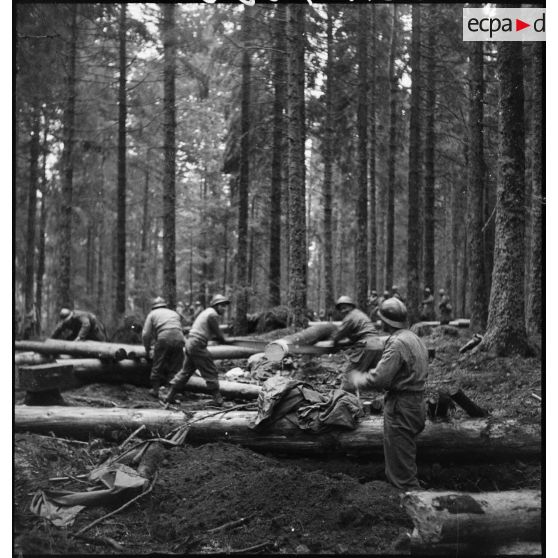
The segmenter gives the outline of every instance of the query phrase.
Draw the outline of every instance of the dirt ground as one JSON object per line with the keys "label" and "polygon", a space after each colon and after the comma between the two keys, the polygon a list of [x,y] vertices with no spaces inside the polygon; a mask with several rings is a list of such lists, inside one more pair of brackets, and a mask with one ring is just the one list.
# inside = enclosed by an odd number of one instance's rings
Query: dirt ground
{"label": "dirt ground", "polygon": [[[402,554],[401,535],[412,530],[412,523],[400,506],[400,493],[385,481],[382,462],[351,458],[314,459],[259,454],[251,450],[227,444],[186,445],[163,451],[153,491],[123,511],[102,521],[81,537],[73,536],[79,529],[110,512],[112,508],[87,508],[78,514],[74,524],[63,530],[32,514],[29,509],[32,494],[39,489],[85,490],[88,486],[75,476],[86,473],[102,462],[113,444],[97,439],[82,442],[19,432],[14,437],[14,502],[13,513],[14,553],[19,554],[212,554],[216,553],[309,554]],[[494,417],[518,418],[525,422],[541,422],[541,402],[533,394],[541,396],[541,359],[495,358],[485,354],[459,355],[458,350],[471,336],[467,329],[437,328],[424,340],[429,347],[436,347],[436,356],[431,362],[427,395],[459,388]],[[463,490],[472,492],[541,487],[541,462],[516,461],[496,464],[419,462],[419,477],[425,489]],[[92,384],[63,393],[67,404],[160,408],[143,387]],[[298,358],[282,373],[306,380],[320,390],[333,386],[343,361],[342,354],[315,358]],[[189,411],[208,407],[209,396],[186,394],[181,406]],[[221,372],[246,365],[246,361],[220,361]],[[458,407],[450,413],[458,419],[466,415]],[[74,478],[62,481],[48,480],[64,476]],[[23,394],[16,393],[16,402],[21,402]]]}

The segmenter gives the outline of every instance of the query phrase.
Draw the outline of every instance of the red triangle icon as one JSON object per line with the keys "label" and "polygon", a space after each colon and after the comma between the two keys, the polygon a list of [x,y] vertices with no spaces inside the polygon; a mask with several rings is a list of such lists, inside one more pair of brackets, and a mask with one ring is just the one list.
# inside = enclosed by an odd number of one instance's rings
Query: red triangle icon
{"label": "red triangle icon", "polygon": [[521,20],[516,18],[516,31],[520,31],[526,28],[531,26],[531,25]]}

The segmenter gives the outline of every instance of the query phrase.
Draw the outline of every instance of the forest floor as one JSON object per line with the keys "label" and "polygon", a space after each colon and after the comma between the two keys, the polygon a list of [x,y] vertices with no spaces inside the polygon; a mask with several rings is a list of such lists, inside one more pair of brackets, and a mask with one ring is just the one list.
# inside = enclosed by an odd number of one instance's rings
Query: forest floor
{"label": "forest floor", "polygon": [[[317,459],[255,453],[250,449],[219,443],[165,449],[153,491],[123,511],[92,527],[81,539],[71,534],[112,510],[108,508],[87,508],[78,514],[74,524],[64,530],[31,513],[29,506],[33,493],[40,489],[85,490],[85,484],[76,480],[55,483],[48,478],[88,473],[115,444],[95,439],[83,444],[35,434],[19,433],[14,436],[14,502],[13,525],[15,554],[212,554],[216,553],[315,554],[400,554],[406,551],[396,542],[401,535],[412,530],[412,522],[400,506],[400,493],[385,481],[382,462],[351,458]],[[542,421],[541,402],[531,394],[541,396],[541,361],[537,358],[496,358],[483,353],[459,355],[458,349],[472,336],[467,329],[436,328],[423,340],[437,351],[430,364],[428,393],[461,388],[469,398],[498,418],[516,418],[528,423]],[[541,461],[515,461],[495,464],[431,463],[418,462],[419,477],[425,489],[481,492],[541,487]],[[126,385],[91,384],[62,393],[68,405],[98,405],[101,399],[123,407],[160,407],[143,388]],[[342,354],[294,360],[290,375],[318,386],[334,383],[343,361]],[[180,407],[186,410],[201,410],[209,405],[209,396],[187,393]],[[247,361],[219,361],[222,373]],[[466,415],[459,407],[452,412],[457,419]],[[21,402],[23,394],[16,393],[16,402]],[[276,338],[285,331],[270,334]]]}

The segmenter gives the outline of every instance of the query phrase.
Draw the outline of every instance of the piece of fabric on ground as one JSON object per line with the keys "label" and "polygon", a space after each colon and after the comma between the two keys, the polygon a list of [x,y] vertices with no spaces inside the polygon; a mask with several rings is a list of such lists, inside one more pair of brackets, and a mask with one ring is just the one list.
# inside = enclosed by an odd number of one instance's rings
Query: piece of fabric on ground
{"label": "piece of fabric on ground", "polygon": [[274,376],[263,383],[258,399],[258,414],[251,428],[263,428],[272,424],[283,417],[287,417],[302,429],[317,433],[337,428],[355,429],[359,420],[364,414],[361,403],[357,397],[342,390],[336,390],[327,394],[323,394],[317,391],[309,384],[281,376]]}

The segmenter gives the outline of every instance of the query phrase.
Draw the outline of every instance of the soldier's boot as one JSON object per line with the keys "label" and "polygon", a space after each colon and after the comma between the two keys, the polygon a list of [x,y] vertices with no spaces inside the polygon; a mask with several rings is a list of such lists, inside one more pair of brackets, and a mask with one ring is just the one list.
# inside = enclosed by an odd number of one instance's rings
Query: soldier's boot
{"label": "soldier's boot", "polygon": [[175,385],[171,384],[169,391],[165,398],[163,399],[164,403],[170,404],[175,402],[176,395],[180,392],[179,391]]}
{"label": "soldier's boot", "polygon": [[219,391],[217,391],[212,393],[212,401],[213,405],[219,407],[223,406],[224,402],[224,400],[222,396]]}
{"label": "soldier's boot", "polygon": [[159,397],[159,390],[161,383],[159,379],[153,379],[151,383],[151,389],[149,390],[149,394],[154,397],[157,398]]}

